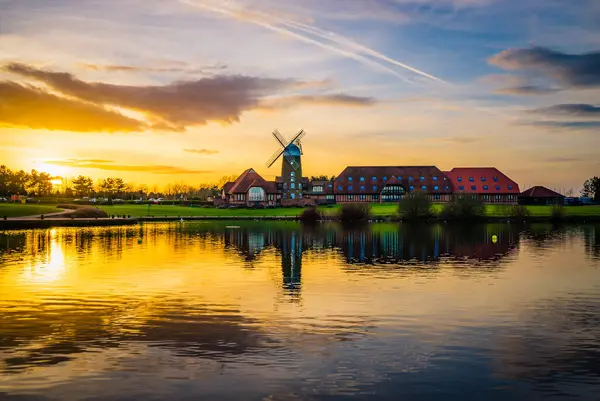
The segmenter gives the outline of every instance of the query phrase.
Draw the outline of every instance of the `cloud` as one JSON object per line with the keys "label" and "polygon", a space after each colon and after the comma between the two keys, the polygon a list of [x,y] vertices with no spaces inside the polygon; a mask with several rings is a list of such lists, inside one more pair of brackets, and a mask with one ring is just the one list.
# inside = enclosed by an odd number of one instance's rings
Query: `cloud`
{"label": "cloud", "polygon": [[531,125],[540,127],[555,128],[567,129],[572,130],[585,130],[596,129],[600,128],[600,121],[536,121],[526,123],[527,125]]}
{"label": "cloud", "polygon": [[156,174],[203,174],[212,173],[212,171],[198,170],[166,165],[125,165],[113,164],[113,161],[106,160],[86,159],[69,159],[67,160],[45,161],[45,164],[76,168],[96,169],[110,171],[139,172],[144,172]]}
{"label": "cloud", "polygon": [[561,104],[548,107],[529,110],[529,112],[534,113],[552,115],[565,115],[569,116],[594,117],[600,115],[600,107],[588,104]]}
{"label": "cloud", "polygon": [[304,83],[289,79],[275,79],[236,75],[216,76],[190,81],[182,81],[160,86],[133,86],[81,81],[69,73],[40,70],[23,64],[12,63],[4,67],[9,72],[35,79],[64,94],[92,104],[115,106],[146,113],[153,123],[160,123],[162,129],[180,130],[189,125],[203,125],[210,121],[216,121],[228,124],[239,121],[242,112],[258,107],[262,97],[286,89],[301,88]]}
{"label": "cloud", "polygon": [[523,49],[508,49],[492,57],[487,61],[491,64],[507,70],[533,70],[556,80],[562,84],[571,87],[587,87],[600,85],[600,52],[593,52],[578,54],[568,54],[542,47],[534,47]]}
{"label": "cloud", "polygon": [[33,129],[59,130],[83,132],[132,132],[141,131],[147,128],[144,123],[98,106],[57,96],[32,86],[23,85],[12,82],[0,82],[0,126],[23,127]]}
{"label": "cloud", "polygon": [[555,88],[551,88],[543,87],[535,85],[522,85],[518,86],[502,88],[493,91],[498,94],[515,95],[542,95],[552,93],[559,91],[559,89]]}
{"label": "cloud", "polygon": [[198,154],[205,155],[212,155],[217,154],[220,152],[218,150],[204,149],[184,149],[185,152]]}
{"label": "cloud", "polygon": [[122,72],[152,72],[175,73],[199,73],[206,74],[211,72],[224,70],[228,68],[228,66],[224,64],[216,64],[211,66],[197,67],[193,67],[185,63],[177,63],[179,66],[161,67],[133,66],[129,65],[96,64],[86,63],[81,63],[78,65],[88,70],[99,71]]}
{"label": "cloud", "polygon": [[242,3],[202,0],[179,0],[183,3],[218,14],[227,18],[232,18],[248,22],[264,28],[287,36],[299,41],[316,46],[329,51],[357,61],[363,64],[394,75],[402,79],[408,79],[391,66],[398,67],[434,81],[445,82],[441,79],[409,65],[401,62],[363,45],[357,43],[343,36],[327,30],[322,29],[310,24],[300,22],[280,16],[274,18],[270,13],[258,11],[256,8],[246,7]]}
{"label": "cloud", "polygon": [[263,101],[263,108],[268,109],[277,109],[286,108],[299,105],[328,106],[345,107],[368,107],[376,104],[376,100],[370,97],[365,97],[342,94],[333,94],[329,95],[301,95],[285,97]]}
{"label": "cloud", "polygon": [[470,137],[462,137],[458,136],[456,137],[452,137],[436,138],[432,139],[433,141],[438,142],[444,142],[458,144],[470,144],[475,142],[480,141],[480,138]]}

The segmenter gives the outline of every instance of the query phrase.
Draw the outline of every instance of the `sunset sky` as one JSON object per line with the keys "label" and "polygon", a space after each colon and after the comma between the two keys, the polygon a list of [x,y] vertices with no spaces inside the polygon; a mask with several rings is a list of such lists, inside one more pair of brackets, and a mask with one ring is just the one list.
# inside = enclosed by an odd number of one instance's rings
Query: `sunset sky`
{"label": "sunset sky", "polygon": [[268,179],[279,173],[279,163],[267,170],[265,163],[278,147],[270,132],[277,127],[288,138],[301,128],[308,132],[303,141],[304,174],[338,174],[346,165],[435,165],[443,170],[461,166],[496,166],[520,184],[578,189],[586,178],[600,174],[600,4],[597,0],[91,0],[0,0],[0,163],[15,169],[36,169],[58,175],[120,176],[128,181],[148,184],[184,181],[193,184],[215,181],[221,176],[236,174],[251,166]]}

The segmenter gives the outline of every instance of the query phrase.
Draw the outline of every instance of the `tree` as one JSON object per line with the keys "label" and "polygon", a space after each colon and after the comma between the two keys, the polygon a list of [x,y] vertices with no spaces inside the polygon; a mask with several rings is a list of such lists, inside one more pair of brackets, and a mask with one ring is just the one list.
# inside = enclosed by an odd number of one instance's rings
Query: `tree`
{"label": "tree", "polygon": [[227,175],[229,176],[224,176],[219,179],[216,184],[218,187],[219,188],[223,188],[226,183],[235,181],[237,178],[237,176],[233,175]]}
{"label": "tree", "polygon": [[329,181],[330,179],[331,178],[326,175],[319,175],[315,176],[311,176],[310,179],[312,181]]}
{"label": "tree", "polygon": [[94,185],[92,179],[88,177],[80,175],[72,180],[72,185],[74,189],[77,196],[88,196],[92,194],[94,189]]}
{"label": "tree", "polygon": [[592,197],[596,202],[600,201],[600,177],[595,176],[587,180],[586,180],[581,191],[581,195],[584,197]]}

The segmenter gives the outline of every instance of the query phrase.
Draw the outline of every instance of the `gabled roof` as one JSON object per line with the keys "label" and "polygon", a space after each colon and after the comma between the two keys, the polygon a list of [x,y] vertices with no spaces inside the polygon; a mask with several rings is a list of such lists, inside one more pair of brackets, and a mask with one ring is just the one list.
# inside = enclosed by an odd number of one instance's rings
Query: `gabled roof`
{"label": "gabled roof", "polygon": [[349,166],[334,180],[334,192],[341,194],[376,194],[381,193],[385,185],[395,176],[396,181],[394,181],[395,185],[402,185],[407,192],[426,187],[425,191],[431,193],[448,194],[453,192],[452,185],[443,173],[435,166]]}
{"label": "gabled roof", "polygon": [[402,183],[396,176],[392,176],[385,184],[386,185],[401,185]]}
{"label": "gabled roof", "polygon": [[[458,167],[444,173],[453,184],[455,192],[473,193],[482,194],[520,194],[518,184],[494,167]],[[472,177],[473,181],[470,180]]]}
{"label": "gabled roof", "polygon": [[272,193],[277,192],[277,188],[276,183],[267,181],[262,178],[258,173],[251,168],[246,170],[234,181],[232,186],[228,188],[224,187],[225,192],[231,194],[241,193],[245,193],[252,187],[261,187],[268,193]]}
{"label": "gabled roof", "polygon": [[541,198],[551,198],[564,197],[564,195],[551,190],[543,186],[534,186],[522,192],[520,196],[522,197]]}
{"label": "gabled roof", "polygon": [[223,190],[225,193],[229,193],[234,184],[234,182],[228,182],[223,185]]}

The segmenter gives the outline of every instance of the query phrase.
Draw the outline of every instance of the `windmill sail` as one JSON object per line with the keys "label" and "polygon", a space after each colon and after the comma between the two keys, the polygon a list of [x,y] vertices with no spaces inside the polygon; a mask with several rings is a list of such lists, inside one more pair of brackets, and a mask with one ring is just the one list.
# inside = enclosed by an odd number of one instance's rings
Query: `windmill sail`
{"label": "windmill sail", "polygon": [[271,167],[284,152],[285,149],[282,148],[275,152],[272,156],[267,162],[266,165],[267,167]]}

